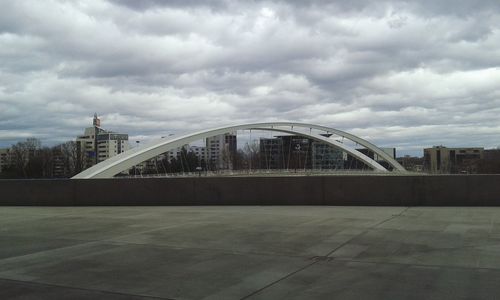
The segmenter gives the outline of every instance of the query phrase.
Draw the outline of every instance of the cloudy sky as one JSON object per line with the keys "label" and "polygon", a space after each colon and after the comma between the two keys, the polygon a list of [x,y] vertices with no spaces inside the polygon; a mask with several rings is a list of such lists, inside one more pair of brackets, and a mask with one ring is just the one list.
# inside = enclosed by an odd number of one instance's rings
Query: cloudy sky
{"label": "cloudy sky", "polygon": [[357,134],[381,146],[394,146],[404,152],[421,154],[421,148],[436,145],[498,147],[500,143],[500,6],[499,0],[331,1],[274,1],[118,0],[110,1],[0,0],[0,148],[30,137],[38,137],[46,146],[72,139],[90,125],[93,112],[100,114],[104,128],[129,133],[133,140],[235,123],[280,120],[307,122],[338,128]]}

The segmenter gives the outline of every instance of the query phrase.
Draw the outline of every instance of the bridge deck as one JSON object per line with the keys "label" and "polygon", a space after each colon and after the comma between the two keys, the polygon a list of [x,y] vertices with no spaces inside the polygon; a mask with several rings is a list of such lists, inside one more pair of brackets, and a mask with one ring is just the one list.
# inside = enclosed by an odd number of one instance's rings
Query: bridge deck
{"label": "bridge deck", "polygon": [[56,299],[62,297],[76,299],[137,299],[155,297],[173,299],[319,299],[431,299],[494,298],[500,291],[500,208],[352,207],[215,207],[1,207],[0,216],[0,298],[8,299],[16,297]]}

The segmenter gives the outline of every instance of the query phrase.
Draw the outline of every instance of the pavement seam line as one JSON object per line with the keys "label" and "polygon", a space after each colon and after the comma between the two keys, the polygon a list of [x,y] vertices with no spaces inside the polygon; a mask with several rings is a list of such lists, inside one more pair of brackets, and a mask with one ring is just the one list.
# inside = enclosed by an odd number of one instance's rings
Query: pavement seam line
{"label": "pavement seam line", "polygon": [[[22,259],[25,257],[62,250],[74,248],[83,246],[88,245],[101,243],[118,244],[134,244],[132,243],[123,242],[114,240],[115,238],[90,239],[89,240],[75,239],[63,239],[64,240],[71,240],[78,241],[77,243],[65,246],[49,249],[42,250],[31,253],[23,254],[15,256],[12,256],[0,259],[0,263],[7,262],[11,260],[18,259]],[[140,232],[118,236],[117,238],[120,238],[132,235],[146,233],[151,231],[162,230],[166,228],[174,228],[182,225],[168,225],[170,226],[165,226],[161,228],[148,230]]]}
{"label": "pavement seam line", "polygon": [[395,214],[388,218],[378,223],[373,226],[368,228],[367,231],[371,229],[373,229],[379,226],[396,218],[401,216],[407,211],[411,208],[410,207],[406,207],[406,208],[397,214]]}
{"label": "pavement seam line", "polygon": [[[319,262],[319,259],[311,263],[292,272],[283,277],[276,280],[244,297],[240,298],[240,300],[244,300],[249,298],[276,284],[302,271],[310,267]],[[325,257],[327,257],[357,237],[362,235],[369,231],[369,230],[374,228],[399,216],[400,216],[411,207],[407,207],[397,214],[393,215],[388,218],[369,227],[360,233],[354,236],[334,249],[328,253]]]}
{"label": "pavement seam line", "polygon": [[6,263],[10,263],[17,260],[21,259],[29,258],[30,256],[43,255],[47,253],[57,253],[58,251],[62,251],[73,248],[81,247],[87,245],[96,244],[102,241],[88,241],[76,240],[78,241],[82,241],[81,243],[71,244],[73,245],[64,246],[56,248],[42,250],[31,253],[24,254],[16,256],[12,256],[0,259],[0,265]]}
{"label": "pavement seam line", "polygon": [[111,291],[96,289],[85,288],[79,287],[69,286],[56,284],[46,283],[34,281],[28,281],[6,278],[0,277],[0,282],[1,280],[6,281],[17,282],[22,284],[31,285],[36,285],[52,287],[61,288],[65,288],[69,289],[86,291],[106,293],[111,294],[127,296],[134,296],[148,298],[153,299],[172,300],[176,300],[173,298],[168,298],[152,296],[138,294],[126,293]]}
{"label": "pavement seam line", "polygon": [[272,286],[302,271],[319,262],[320,261],[315,261],[294,271],[276,280],[257,290],[241,298],[240,299],[240,300],[244,300],[249,298],[255,295]]}
{"label": "pavement seam line", "polygon": [[400,216],[407,211],[410,207],[407,207],[397,214],[392,215],[388,218],[381,221],[367,228],[358,234],[355,235],[340,245],[335,248],[331,251],[325,255],[325,257],[329,257],[338,250],[346,245],[356,238],[361,236],[367,233],[368,231],[377,227]]}

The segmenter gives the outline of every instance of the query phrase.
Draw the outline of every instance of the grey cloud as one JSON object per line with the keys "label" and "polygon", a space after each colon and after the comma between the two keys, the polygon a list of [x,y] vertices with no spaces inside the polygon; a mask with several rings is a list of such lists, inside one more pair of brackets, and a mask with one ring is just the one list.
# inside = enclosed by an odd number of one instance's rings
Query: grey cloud
{"label": "grey cloud", "polygon": [[166,7],[187,8],[203,7],[218,10],[222,10],[231,8],[237,9],[243,6],[252,5],[284,5],[289,6],[300,11],[306,9],[322,10],[337,13],[355,13],[367,15],[373,14],[380,15],[388,8],[411,10],[423,15],[428,16],[455,15],[453,16],[466,17],[472,14],[497,12],[500,11],[500,4],[495,0],[483,0],[479,1],[461,0],[443,0],[439,1],[429,0],[384,0],[380,1],[360,0],[352,0],[348,1],[338,0],[333,1],[329,0],[276,0],[272,1],[266,0],[240,1],[214,0],[203,1],[189,0],[145,0],[141,1],[125,0],[111,0],[110,2],[141,11]]}
{"label": "grey cloud", "polygon": [[78,135],[96,110],[102,116],[105,127],[144,137],[161,136],[163,132],[176,132],[237,122],[286,119],[319,123],[357,132],[385,145],[399,143],[407,149],[439,142],[451,143],[462,134],[471,134],[478,128],[475,138],[463,142],[490,145],[496,134],[487,128],[498,128],[500,69],[499,18],[497,1],[309,1],[96,1],[83,5],[69,1],[40,2],[25,0],[6,2],[0,15],[0,147],[32,134],[51,143]]}
{"label": "grey cloud", "polygon": [[112,0],[109,2],[114,3],[134,9],[142,11],[150,9],[154,9],[164,7],[174,7],[178,8],[195,7],[207,7],[215,9],[221,9],[227,7],[227,1],[219,0],[207,0],[203,1],[191,0],[143,0],[139,1],[129,0]]}

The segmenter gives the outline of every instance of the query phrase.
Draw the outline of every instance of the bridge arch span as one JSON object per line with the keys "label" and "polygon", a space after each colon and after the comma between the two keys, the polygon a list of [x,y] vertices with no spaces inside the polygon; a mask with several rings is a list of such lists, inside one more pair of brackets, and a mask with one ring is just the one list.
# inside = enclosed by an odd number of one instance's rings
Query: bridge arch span
{"label": "bridge arch span", "polygon": [[389,171],[372,159],[355,149],[337,141],[315,133],[304,131],[314,129],[332,133],[350,140],[369,149],[383,159],[392,166],[395,171],[406,172],[404,168],[394,159],[375,145],[359,137],[337,129],[313,124],[289,122],[268,122],[266,123],[254,123],[215,128],[182,135],[159,139],[121,153],[93,166],[74,176],[72,179],[110,178],[119,173],[128,170],[134,166],[168,151],[181,147],[184,145],[206,138],[239,130],[262,130],[282,132],[301,135],[319,141],[326,143],[334,147],[342,150],[362,161],[370,167],[377,171],[384,172]]}

